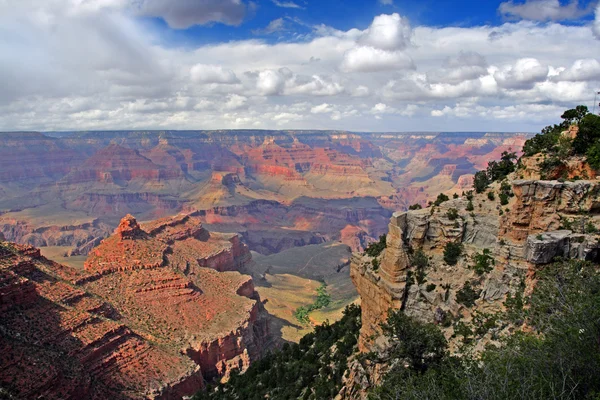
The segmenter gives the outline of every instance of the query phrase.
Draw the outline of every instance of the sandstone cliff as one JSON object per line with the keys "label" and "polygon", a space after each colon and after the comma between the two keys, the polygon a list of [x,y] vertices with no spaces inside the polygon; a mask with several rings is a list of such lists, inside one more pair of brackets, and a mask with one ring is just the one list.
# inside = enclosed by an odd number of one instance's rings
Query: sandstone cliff
{"label": "sandstone cliff", "polygon": [[[361,297],[362,311],[362,325],[359,342],[359,350],[385,353],[386,343],[380,335],[380,324],[385,321],[389,309],[403,309],[406,313],[422,320],[440,325],[450,342],[451,349],[457,352],[464,337],[458,326],[471,327],[476,351],[506,330],[514,329],[509,326],[494,326],[483,331],[474,329],[475,323],[486,317],[504,309],[507,296],[515,297],[532,289],[537,271],[556,257],[575,258],[596,261],[600,260],[600,237],[596,232],[600,222],[600,183],[594,180],[560,181],[524,180],[519,178],[523,173],[522,168],[510,176],[510,184],[501,188],[500,183],[495,183],[484,193],[460,197],[426,209],[394,213],[390,222],[386,248],[375,265],[372,258],[359,253],[353,255],[351,266],[351,277]],[[343,398],[361,398],[367,389],[379,379],[386,364],[372,365],[367,370],[358,361],[354,361]],[[464,247],[456,265],[450,265],[444,259],[443,252],[447,243],[455,243]],[[428,256],[428,266],[422,272],[415,267],[414,254],[421,249]],[[483,255],[487,250],[489,269],[485,271],[475,271],[475,255]],[[466,286],[473,296],[473,304],[465,304],[463,296]],[[501,205],[499,195],[502,191],[509,195],[507,204]],[[488,191],[495,192],[494,196],[488,196]]]}
{"label": "sandstone cliff", "polygon": [[239,273],[251,260],[249,252],[236,235],[209,233],[194,216],[181,215],[140,226],[132,216],[125,217],[114,234],[93,250],[82,272],[41,258],[38,249],[0,242],[0,348],[0,384],[20,398],[141,398],[174,399],[193,394],[204,386],[206,380],[228,376],[232,369],[244,369],[261,354],[268,335],[264,310],[250,277]]}

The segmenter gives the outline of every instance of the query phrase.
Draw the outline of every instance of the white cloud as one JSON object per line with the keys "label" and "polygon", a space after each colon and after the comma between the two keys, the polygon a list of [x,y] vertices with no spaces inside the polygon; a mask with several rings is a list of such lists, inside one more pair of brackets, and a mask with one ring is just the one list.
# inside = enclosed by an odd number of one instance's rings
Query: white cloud
{"label": "white cloud", "polygon": [[[499,26],[455,27],[418,26],[409,30],[401,17],[384,18],[382,26],[392,25],[393,29],[374,28],[379,15],[367,29],[359,27],[343,31],[324,26],[316,27],[312,35],[301,40],[240,40],[191,46],[168,46],[162,34],[125,10],[129,0],[23,0],[12,2],[0,1],[0,82],[0,130],[137,129],[259,128],[381,130],[441,130],[437,116],[448,107],[447,117],[457,117],[442,126],[447,130],[538,130],[541,117],[549,118],[541,126],[551,123],[565,105],[586,104],[590,93],[599,86],[598,59],[590,58],[600,53],[600,42],[591,33],[590,25],[539,24],[531,21],[509,22]],[[535,119],[517,111],[521,108],[535,113]],[[537,111],[532,105],[546,105]]]}
{"label": "white cloud", "polygon": [[200,64],[195,64],[190,70],[191,81],[203,83],[216,83],[227,84],[240,83],[235,73],[229,69],[225,69],[221,66]]}
{"label": "white cloud", "polygon": [[242,21],[246,13],[246,5],[240,0],[132,0],[131,8],[139,15],[155,17],[159,17],[163,19],[168,23],[170,27],[177,29],[183,29],[188,28],[194,25],[202,25],[212,22],[218,22],[230,25],[239,25]]}
{"label": "white cloud", "polygon": [[595,59],[583,59],[579,60],[576,60],[571,67],[563,70],[553,77],[556,81],[581,81],[600,80],[600,62]]}
{"label": "white cloud", "polygon": [[334,107],[331,105],[326,103],[322,103],[324,104],[321,104],[311,108],[311,113],[314,114],[330,113],[334,111]]}
{"label": "white cloud", "polygon": [[385,5],[393,5],[393,0],[378,0],[380,4]]}
{"label": "white cloud", "polygon": [[559,0],[527,0],[523,3],[516,3],[512,0],[500,3],[499,10],[500,14],[509,18],[513,18],[526,19],[540,21],[558,21],[578,19],[583,16],[590,14],[592,10],[590,6],[582,8],[579,3],[579,0],[571,0],[566,5],[562,5]]}
{"label": "white cloud", "polygon": [[394,50],[404,50],[410,43],[412,32],[410,24],[406,18],[402,17],[399,14],[395,13],[390,15],[383,14],[375,17],[372,23],[359,39],[359,44],[379,49],[391,51]]}
{"label": "white cloud", "polygon": [[388,51],[368,46],[360,46],[350,50],[346,53],[340,66],[341,70],[345,72],[372,72],[399,69],[415,69],[414,61],[405,53],[398,51]]}
{"label": "white cloud", "polygon": [[228,96],[228,101],[225,103],[224,108],[228,110],[236,110],[241,108],[245,106],[248,100],[245,96],[241,96],[236,94],[231,94],[233,95]]}
{"label": "white cloud", "polygon": [[521,89],[533,87],[534,83],[543,81],[547,78],[549,71],[548,66],[542,65],[539,60],[532,58],[521,58],[512,65],[505,66],[504,68],[496,72],[494,76],[499,86],[510,89]]}
{"label": "white cloud", "polygon": [[274,95],[281,94],[285,84],[285,78],[281,72],[270,70],[260,71],[257,82],[257,87],[261,94],[266,95]]}
{"label": "white cloud", "polygon": [[271,34],[276,32],[280,32],[284,30],[285,30],[285,22],[284,18],[280,18],[273,20],[263,29],[259,29],[251,31],[255,34]]}
{"label": "white cloud", "polygon": [[457,84],[467,80],[477,79],[487,74],[487,63],[485,59],[481,54],[474,52],[465,52],[461,51],[458,55],[449,57],[444,62],[443,68],[427,72],[427,80],[432,83],[442,83]]}
{"label": "white cloud", "polygon": [[286,1],[272,0],[272,1],[276,6],[284,8],[293,8],[302,9],[305,8],[299,5],[294,2],[290,1]]}

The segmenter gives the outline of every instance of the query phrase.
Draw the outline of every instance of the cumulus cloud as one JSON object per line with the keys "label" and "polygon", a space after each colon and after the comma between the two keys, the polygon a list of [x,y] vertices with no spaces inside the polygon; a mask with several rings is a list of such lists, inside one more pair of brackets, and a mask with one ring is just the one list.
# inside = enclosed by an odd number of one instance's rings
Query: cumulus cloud
{"label": "cumulus cloud", "polygon": [[200,64],[196,64],[190,69],[190,74],[192,81],[202,83],[213,83],[230,84],[239,83],[239,80],[234,72],[229,69],[225,69],[221,66]]}
{"label": "cumulus cloud", "polygon": [[391,51],[396,50],[404,50],[410,43],[412,31],[408,20],[396,13],[389,15],[380,15],[374,18],[372,23],[359,39],[359,44],[366,46],[370,46],[374,48]]}
{"label": "cumulus cloud", "polygon": [[177,29],[185,29],[195,25],[202,25],[212,22],[218,22],[230,25],[239,25],[242,21],[246,13],[246,5],[240,0],[131,0],[131,7],[138,15],[162,18],[168,23],[170,27]]}
{"label": "cumulus cloud", "polygon": [[323,104],[318,105],[311,108],[311,113],[314,114],[330,113],[334,111],[334,107],[331,105],[327,103],[323,103]]}
{"label": "cumulus cloud", "polygon": [[285,77],[283,71],[266,70],[259,73],[256,85],[261,94],[266,95],[277,95],[282,93],[285,83]]}
{"label": "cumulus cloud", "polygon": [[535,117],[547,116],[546,126],[565,104],[584,104],[599,83],[598,61],[590,55],[600,54],[600,42],[591,33],[589,25],[538,24],[530,22],[509,22],[499,26],[457,27],[413,27],[400,15],[377,16],[369,27],[358,27],[343,31],[327,26],[316,27],[311,35],[300,40],[279,40],[275,43],[253,39],[174,47],[163,41],[162,33],[126,10],[132,0],[22,0],[8,3],[0,0],[0,82],[0,130],[137,129],[185,129],[254,128],[384,130],[440,130],[439,121],[431,115],[459,116],[444,129],[488,130],[494,118],[493,130],[538,128],[536,120],[516,111],[520,108],[535,111],[530,104],[546,104]]}
{"label": "cumulus cloud", "polygon": [[474,52],[465,52],[461,51],[458,55],[449,57],[444,61],[443,68],[431,71],[427,73],[427,78],[430,83],[442,83],[457,84],[467,80],[476,79],[487,74],[487,63],[485,59],[481,54]]}
{"label": "cumulus cloud", "polygon": [[393,0],[378,0],[380,4],[385,5],[393,5]]}
{"label": "cumulus cloud", "polygon": [[581,81],[600,80],[600,62],[595,59],[581,59],[574,62],[572,66],[561,71],[552,78],[557,81]]}
{"label": "cumulus cloud", "polygon": [[367,46],[360,46],[350,50],[345,54],[340,67],[343,72],[372,72],[389,70],[394,69],[415,69],[414,61],[405,53],[398,51],[388,51]]}
{"label": "cumulus cloud", "polygon": [[502,69],[496,72],[494,76],[499,86],[509,89],[524,89],[531,88],[537,82],[543,81],[547,78],[549,71],[548,66],[541,64],[536,58],[521,58],[512,65],[506,66]]}
{"label": "cumulus cloud", "polygon": [[579,0],[571,0],[566,5],[562,5],[559,0],[526,0],[525,3],[516,3],[512,0],[500,3],[499,10],[500,14],[507,18],[526,19],[540,21],[560,21],[577,19],[589,14],[592,12],[592,3],[587,7],[582,8],[579,3]]}

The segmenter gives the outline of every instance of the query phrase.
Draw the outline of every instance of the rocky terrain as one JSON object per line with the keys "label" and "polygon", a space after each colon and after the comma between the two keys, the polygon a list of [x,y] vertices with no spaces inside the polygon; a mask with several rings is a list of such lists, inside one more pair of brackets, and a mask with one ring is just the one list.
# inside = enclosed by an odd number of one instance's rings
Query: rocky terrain
{"label": "rocky terrain", "polygon": [[417,203],[424,205],[440,192],[455,193],[471,186],[473,172],[505,150],[520,151],[527,134],[443,133],[355,133],[331,131],[126,131],[61,133],[58,138],[48,134],[23,132],[0,133],[0,230],[8,240],[40,247],[64,247],[63,254],[85,255],[112,232],[124,214],[133,213],[141,220],[152,220],[185,212],[199,212],[198,217],[213,230],[241,232],[250,248],[264,254],[272,254],[292,247],[340,240],[357,251],[384,232],[391,213]]}
{"label": "rocky terrain", "polygon": [[204,386],[206,381],[227,376],[232,369],[246,369],[251,362],[262,354],[269,335],[264,309],[250,276],[239,274],[252,262],[249,251],[237,235],[208,232],[195,216],[181,215],[141,225],[130,215],[122,219],[115,233],[92,250],[82,271],[47,260],[32,246],[0,242],[0,386],[18,398],[51,398],[130,399],[137,398],[176,399],[195,393]]}
{"label": "rocky terrain", "polygon": [[[351,262],[351,276],[361,298],[362,320],[359,341],[359,351],[385,354],[387,344],[379,328],[391,309],[400,310],[425,322],[433,322],[441,327],[453,351],[460,351],[462,342],[466,340],[464,326],[475,341],[475,351],[479,351],[502,334],[494,326],[481,330],[476,327],[496,312],[505,310],[506,300],[531,292],[535,284],[537,272],[557,258],[600,261],[600,236],[597,228],[600,224],[600,184],[594,171],[580,158],[571,158],[567,164],[579,171],[586,170],[593,179],[561,180],[539,180],[539,160],[522,158],[518,169],[504,183],[496,182],[481,194],[470,192],[425,209],[394,213],[390,221],[386,249],[375,259],[362,253],[354,253]],[[366,366],[355,359],[351,364],[351,370],[340,398],[363,398],[368,390],[379,382],[387,367],[383,356],[381,362]],[[444,255],[449,243],[462,247],[462,253],[453,261]],[[425,261],[415,256],[421,249],[426,256]],[[503,330],[513,329],[504,325]],[[506,193],[504,202],[501,193]]]}

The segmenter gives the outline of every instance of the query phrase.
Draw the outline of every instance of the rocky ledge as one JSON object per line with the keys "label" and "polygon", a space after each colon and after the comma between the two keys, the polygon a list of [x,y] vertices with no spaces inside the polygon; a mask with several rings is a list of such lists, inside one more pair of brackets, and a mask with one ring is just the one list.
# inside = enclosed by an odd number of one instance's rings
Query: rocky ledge
{"label": "rocky ledge", "polygon": [[57,398],[176,399],[193,394],[204,386],[204,381],[228,376],[232,369],[244,369],[261,354],[268,335],[264,310],[250,277],[237,272],[251,261],[249,252],[235,235],[213,234],[205,230],[196,218],[185,215],[141,225],[131,216],[125,217],[114,235],[103,241],[94,251],[81,271],[46,260],[34,248],[0,242],[0,385],[18,398]]}

